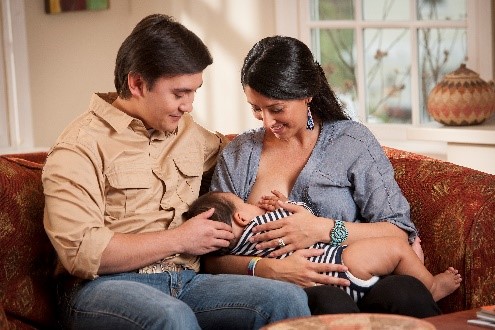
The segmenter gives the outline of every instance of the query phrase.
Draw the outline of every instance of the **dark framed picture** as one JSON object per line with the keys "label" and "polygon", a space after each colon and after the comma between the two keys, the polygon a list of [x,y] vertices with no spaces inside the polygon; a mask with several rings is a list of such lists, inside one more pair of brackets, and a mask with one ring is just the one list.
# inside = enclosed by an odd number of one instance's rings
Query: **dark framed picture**
{"label": "dark framed picture", "polygon": [[51,14],[56,14],[65,12],[80,11],[90,11],[105,10],[109,8],[109,0],[45,0],[45,9],[46,13]]}

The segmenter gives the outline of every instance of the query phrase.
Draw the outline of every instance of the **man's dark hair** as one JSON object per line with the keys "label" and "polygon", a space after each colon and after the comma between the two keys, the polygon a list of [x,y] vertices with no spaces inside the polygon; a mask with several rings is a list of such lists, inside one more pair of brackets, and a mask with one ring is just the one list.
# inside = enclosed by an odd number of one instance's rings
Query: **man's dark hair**
{"label": "man's dark hair", "polygon": [[152,89],[157,79],[163,77],[171,77],[186,74],[193,74],[201,72],[213,62],[212,58],[206,46],[198,36],[181,24],[177,22],[170,16],[159,14],[154,14],[146,17],[139,22],[121,45],[117,54],[114,75],[114,82],[117,92],[121,98],[128,99],[131,94],[128,86],[127,79],[129,73],[140,74],[147,85],[148,89]]}

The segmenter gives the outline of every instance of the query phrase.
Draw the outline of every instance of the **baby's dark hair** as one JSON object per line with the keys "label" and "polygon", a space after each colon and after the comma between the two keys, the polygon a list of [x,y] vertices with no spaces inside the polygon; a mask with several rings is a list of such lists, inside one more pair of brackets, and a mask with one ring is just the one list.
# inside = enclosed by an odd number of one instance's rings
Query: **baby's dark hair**
{"label": "baby's dark hair", "polygon": [[[232,225],[232,218],[236,210],[234,204],[222,195],[226,194],[222,192],[207,192],[194,201],[190,206],[187,212],[184,213],[185,219],[189,219],[214,207],[215,211],[209,219],[212,220],[223,222],[229,225]],[[229,254],[231,247],[226,248],[221,248],[212,254],[219,255],[224,255]]]}
{"label": "baby's dark hair", "polygon": [[207,192],[194,201],[190,206],[188,210],[184,215],[187,220],[214,207],[215,211],[210,218],[212,220],[223,222],[229,225],[233,224],[232,223],[232,217],[236,210],[234,204],[223,196],[224,192]]}

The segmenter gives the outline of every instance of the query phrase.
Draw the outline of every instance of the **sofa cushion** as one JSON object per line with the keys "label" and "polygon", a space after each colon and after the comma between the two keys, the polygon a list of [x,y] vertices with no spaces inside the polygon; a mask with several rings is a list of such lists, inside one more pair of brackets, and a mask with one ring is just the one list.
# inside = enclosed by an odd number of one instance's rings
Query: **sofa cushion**
{"label": "sofa cushion", "polygon": [[43,153],[37,153],[29,160],[19,158],[14,155],[6,156],[0,156],[0,304],[9,323],[13,328],[54,328],[55,312],[54,308],[55,304],[53,272],[56,259],[55,252],[45,233],[42,221],[43,217],[44,199],[41,179],[42,162],[47,155]]}

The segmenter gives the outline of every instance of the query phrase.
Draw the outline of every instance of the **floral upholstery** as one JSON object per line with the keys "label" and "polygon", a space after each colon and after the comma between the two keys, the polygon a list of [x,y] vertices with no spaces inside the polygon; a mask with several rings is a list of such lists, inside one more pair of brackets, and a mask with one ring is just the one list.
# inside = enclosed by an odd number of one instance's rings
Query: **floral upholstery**
{"label": "floral upholstery", "polygon": [[55,253],[44,231],[42,221],[43,215],[44,199],[41,182],[41,169],[46,153],[33,153],[21,156],[26,159],[20,158],[16,155],[0,157],[0,329],[14,329],[55,328],[54,319],[54,296],[55,290],[52,275],[55,263]]}
{"label": "floral upholstery", "polygon": [[[452,266],[460,270],[463,280],[461,288],[438,303],[443,312],[452,312],[495,303],[495,176],[405,151],[383,147],[394,168],[397,181],[411,205],[412,219],[419,229],[425,256],[426,267],[433,273],[439,273]],[[55,328],[55,289],[52,275],[55,265],[55,253],[44,231],[42,223],[44,200],[41,183],[41,169],[47,153],[28,153],[0,156],[0,329],[14,329]]]}
{"label": "floral upholstery", "polygon": [[444,312],[452,312],[495,303],[495,176],[460,166],[392,148],[384,148],[395,170],[396,179],[411,207],[411,216],[419,231],[425,256],[425,265],[434,274],[441,273],[450,265],[459,270],[463,278],[461,288],[438,303]]}

